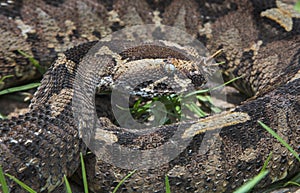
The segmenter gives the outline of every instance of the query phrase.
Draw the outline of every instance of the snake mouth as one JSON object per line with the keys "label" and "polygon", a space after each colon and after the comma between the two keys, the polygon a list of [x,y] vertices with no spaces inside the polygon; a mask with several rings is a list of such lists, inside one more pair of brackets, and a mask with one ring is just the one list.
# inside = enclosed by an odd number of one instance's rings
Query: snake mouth
{"label": "snake mouth", "polygon": [[144,82],[139,84],[133,89],[133,93],[130,94],[135,95],[147,98],[155,97],[159,96],[163,96],[173,94],[175,93],[174,89],[169,85],[165,83],[159,82],[157,83],[153,81],[146,81]]}

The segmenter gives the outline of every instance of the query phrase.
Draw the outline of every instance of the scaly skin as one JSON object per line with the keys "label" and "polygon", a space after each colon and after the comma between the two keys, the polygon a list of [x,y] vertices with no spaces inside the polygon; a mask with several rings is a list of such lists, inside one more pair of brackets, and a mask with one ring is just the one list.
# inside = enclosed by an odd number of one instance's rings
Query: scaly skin
{"label": "scaly skin", "polygon": [[[159,1],[149,4],[145,1],[117,1],[113,3],[88,1],[78,2],[70,0],[55,4],[42,1],[16,3],[13,7],[1,8],[0,18],[1,34],[0,41],[3,45],[0,50],[4,57],[0,58],[1,77],[11,74],[16,76],[5,81],[4,87],[9,86],[8,82],[21,82],[36,77],[36,70],[16,50],[20,49],[40,60],[42,65],[48,66],[59,53],[78,43],[94,40],[101,36],[105,36],[120,27],[146,23],[167,24],[181,27],[203,42],[212,53],[222,48],[224,52],[218,60],[227,62],[222,67],[228,77],[244,75],[243,79],[236,83],[237,88],[253,98],[233,110],[197,121],[185,123],[181,125],[193,139],[183,152],[171,161],[152,170],[137,171],[123,186],[123,191],[156,192],[164,192],[164,176],[168,174],[173,192],[193,191],[198,192],[230,192],[258,173],[270,152],[274,153],[268,165],[270,173],[257,187],[262,187],[285,177],[289,177],[299,172],[299,162],[275,139],[257,124],[257,120],[263,121],[278,133],[299,153],[300,135],[299,118],[299,63],[299,15],[293,13],[291,8],[281,12],[277,9],[285,9],[282,5],[267,1],[228,0],[220,3],[208,3],[192,1],[175,0],[164,4]],[[0,123],[1,141],[0,163],[5,171],[14,175],[37,190],[53,190],[61,183],[63,174],[70,176],[79,165],[79,151],[84,151],[85,146],[80,139],[71,109],[73,81],[81,56],[89,50],[91,44],[85,44],[61,56],[48,71],[32,103],[30,112],[23,116]],[[90,188],[96,192],[104,192],[111,191],[115,184],[128,174],[129,170],[122,169],[89,157],[87,164]],[[165,142],[176,129],[177,125],[163,126],[159,127],[159,131],[151,136],[143,136],[137,137],[123,128],[118,128],[102,118],[100,128],[111,130],[112,136],[116,136],[119,142],[126,146],[146,149]],[[198,150],[206,132],[217,139],[204,154]],[[87,78],[88,83],[94,78],[101,78],[112,63],[108,62],[99,74]],[[279,19],[268,17],[267,9],[293,23],[283,22]],[[10,182],[11,191],[20,192],[19,187]],[[212,123],[203,130],[199,131],[202,122]],[[161,11],[161,21],[154,10]],[[148,138],[155,139],[156,143],[149,142]],[[61,76],[71,72],[71,76]],[[191,124],[197,125],[191,129]]]}

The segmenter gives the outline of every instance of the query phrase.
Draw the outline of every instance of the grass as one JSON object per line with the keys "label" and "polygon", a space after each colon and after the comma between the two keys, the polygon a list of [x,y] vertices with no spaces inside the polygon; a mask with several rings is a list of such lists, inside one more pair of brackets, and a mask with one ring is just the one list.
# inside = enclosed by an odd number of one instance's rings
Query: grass
{"label": "grass", "polygon": [[72,191],[68,180],[65,174],[64,177],[64,178],[66,190],[67,193],[72,193]]}
{"label": "grass", "polygon": [[38,60],[37,60],[32,56],[26,53],[21,50],[17,50],[20,54],[29,60],[32,65],[36,67],[36,69],[41,73],[39,74],[44,74],[46,72],[46,68],[42,67],[39,62]]}
{"label": "grass", "polygon": [[13,176],[9,174],[5,173],[5,175],[15,182],[19,185],[25,190],[26,190],[30,193],[38,193],[35,191],[27,185],[24,183],[20,181],[20,180]]}
{"label": "grass", "polygon": [[[174,95],[158,97],[154,97],[150,100],[146,101],[144,99],[140,98],[135,102],[132,108],[130,108],[131,115],[137,120],[142,122],[147,121],[153,114],[157,118],[165,118],[158,121],[162,124],[171,124],[178,121],[182,120],[182,107],[186,107],[191,112],[195,113],[199,118],[208,116],[209,112],[218,113],[222,110],[213,105],[212,98],[208,94],[212,91],[216,90],[229,84],[243,77],[237,77],[216,87],[209,89],[198,90],[184,95]],[[198,100],[194,102],[188,99],[194,97]],[[164,106],[157,106],[157,102],[164,104]],[[122,110],[127,111],[127,108],[119,107]],[[160,115],[162,114],[167,114],[166,118]],[[188,117],[184,117],[184,119],[191,119]]]}
{"label": "grass", "polygon": [[7,118],[7,116],[5,116],[0,113],[0,120],[8,119]]}
{"label": "grass", "polygon": [[3,83],[4,80],[15,76],[13,75],[5,75],[7,76],[3,76],[0,80],[0,84],[4,84]]}
{"label": "grass", "polygon": [[171,189],[168,176],[166,174],[165,179],[165,181],[166,193],[171,193]]}
{"label": "grass", "polygon": [[0,183],[2,186],[2,192],[5,193],[9,193],[9,189],[6,182],[2,167],[1,166],[0,164]]}
{"label": "grass", "polygon": [[[5,174],[3,173],[2,166],[0,166],[0,182],[2,186],[2,192],[5,193],[9,193],[9,190],[6,181],[5,176],[9,177],[12,180],[22,187],[23,189],[28,191],[30,193],[36,193],[36,191],[32,189],[28,186],[13,176],[9,174],[5,173]],[[80,152],[80,157],[82,170],[82,174],[84,187],[84,192],[87,193],[88,193],[88,189],[86,173],[84,161],[82,152],[81,154]],[[66,188],[66,192],[68,193],[72,193],[72,191],[70,185],[66,176],[64,174],[64,180]]]}
{"label": "grass", "polygon": [[82,174],[84,189],[84,192],[87,193],[88,193],[88,185],[87,181],[86,172],[84,160],[82,152],[80,152],[80,158],[81,162]]}
{"label": "grass", "polygon": [[119,182],[115,188],[114,187],[113,193],[116,193],[119,188],[125,181],[127,179],[133,175],[137,170],[135,170],[131,172],[127,175]]}
{"label": "grass", "polygon": [[[0,91],[0,96],[3,95],[12,93],[17,92],[28,90],[33,88],[37,88],[40,84],[41,83],[32,83],[24,85],[21,86],[8,88]],[[2,119],[6,119],[7,117],[1,114],[0,115],[0,120]],[[0,83],[1,85],[1,80]]]}
{"label": "grass", "polygon": [[269,172],[266,168],[272,156],[272,153],[270,153],[267,159],[264,163],[263,167],[257,176],[254,177],[254,178],[250,180],[240,187],[235,191],[233,192],[236,193],[242,193],[249,192],[265,177],[266,177]]}
{"label": "grass", "polygon": [[[3,95],[15,92],[26,90],[38,87],[41,84],[39,83],[29,83],[31,84],[21,85],[23,86],[14,87],[6,89],[0,91],[0,95]],[[44,74],[46,71],[46,69],[40,65],[38,61],[32,56],[31,56],[24,52],[20,50],[18,50],[19,53],[29,60],[32,65],[36,67],[41,74]],[[4,84],[4,80],[8,79],[9,78],[14,77],[14,75],[6,75],[8,76],[3,76],[0,80],[0,86]]]}
{"label": "grass", "polygon": [[24,85],[21,86],[13,87],[6,89],[0,91],[0,96],[3,95],[11,93],[18,92],[31,89],[34,88],[38,88],[36,87],[40,86],[40,83],[32,83]]}
{"label": "grass", "polygon": [[[0,95],[3,95],[11,93],[16,92],[27,90],[38,87],[41,84],[39,83],[29,83],[31,84],[21,85],[23,86],[14,87],[6,89],[0,91]],[[38,71],[42,74],[43,74],[46,72],[46,68],[42,67],[39,62],[38,60],[37,60],[32,56],[26,53],[21,50],[17,50],[21,55],[28,59],[33,66],[37,68]],[[8,76],[3,76],[0,80],[0,87],[3,83],[4,85],[4,80],[8,78],[14,77],[14,75],[6,75]]]}
{"label": "grass", "polygon": [[299,12],[300,12],[300,0],[298,0],[294,7],[295,10]]}
{"label": "grass", "polygon": [[[256,176],[251,180],[247,182],[242,186],[235,191],[234,193],[241,193],[250,192],[253,187],[261,181],[269,172],[270,171],[266,170],[267,165],[270,160],[272,156],[272,153],[270,153],[270,154],[265,162],[263,167],[259,174]],[[260,121],[258,121],[259,126],[260,125],[267,131],[275,138],[285,147],[293,154],[296,159],[300,162],[299,156],[295,150],[286,142],[273,130],[262,122]],[[300,172],[295,178],[288,182],[284,184],[284,186],[291,185],[299,186],[300,188],[300,184],[295,181],[299,180],[300,182]]]}
{"label": "grass", "polygon": [[[14,87],[9,88],[1,90],[1,88],[4,84],[4,80],[14,77],[14,75],[6,75],[8,76],[3,76],[0,80],[0,96],[3,95],[11,93],[23,91],[28,90],[34,88],[38,88],[36,87],[40,86],[40,83],[30,83],[25,85]],[[32,65],[34,65],[42,75],[43,74],[46,72],[46,69],[42,67],[36,59],[32,56],[31,56],[24,52],[20,50],[17,51],[26,58],[28,58]],[[0,115],[0,119],[6,119],[6,116],[3,116],[1,113]]]}
{"label": "grass", "polygon": [[300,159],[298,153],[287,143],[273,130],[262,122],[260,121],[257,122],[265,129],[274,137],[284,146],[294,155],[296,159],[300,162]]}

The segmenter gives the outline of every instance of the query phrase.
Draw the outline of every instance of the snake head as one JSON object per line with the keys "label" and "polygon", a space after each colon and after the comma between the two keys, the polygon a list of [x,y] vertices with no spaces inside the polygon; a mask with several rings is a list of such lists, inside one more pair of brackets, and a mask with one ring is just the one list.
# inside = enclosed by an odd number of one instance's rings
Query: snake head
{"label": "snake head", "polygon": [[129,47],[114,55],[115,66],[109,78],[107,79],[102,78],[102,82],[112,87],[112,89],[117,89],[121,92],[125,92],[134,95],[150,98],[154,96],[160,96],[174,94],[179,94],[200,88],[206,83],[205,73],[202,69],[202,63],[196,60],[199,56],[195,56],[183,47],[176,44],[168,42],[169,43],[158,41],[160,42],[154,42],[128,46]]}
{"label": "snake head", "polygon": [[118,65],[119,68],[114,72],[115,76],[114,86],[120,90],[125,89],[131,94],[146,97],[160,96],[172,94],[178,94],[189,91],[193,89],[198,88],[202,86],[207,82],[202,71],[199,66],[196,65],[196,63],[189,60],[168,57],[168,58],[147,59],[134,60]]}
{"label": "snake head", "polygon": [[177,70],[190,79],[191,83],[193,84],[195,88],[199,88],[204,85],[207,81],[205,78],[204,73],[204,72],[199,64],[194,62],[194,61],[178,59],[174,58],[170,58],[163,61],[165,62],[164,67],[166,70],[167,71],[173,71]]}

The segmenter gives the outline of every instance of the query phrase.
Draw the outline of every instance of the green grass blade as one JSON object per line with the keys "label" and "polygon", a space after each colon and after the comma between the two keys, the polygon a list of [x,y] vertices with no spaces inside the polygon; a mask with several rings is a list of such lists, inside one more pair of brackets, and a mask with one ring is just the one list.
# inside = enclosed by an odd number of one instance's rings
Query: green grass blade
{"label": "green grass blade", "polygon": [[0,166],[0,183],[2,187],[2,192],[5,193],[9,193],[9,189],[7,185],[3,171],[2,166]]}
{"label": "green grass blade", "polygon": [[32,63],[42,75],[43,74],[46,72],[46,69],[41,66],[40,65],[38,60],[37,60],[32,56],[26,53],[21,50],[19,50],[17,51],[31,62],[29,63]]}
{"label": "green grass blade", "polygon": [[198,90],[191,92],[184,96],[184,97],[188,97],[199,94],[203,94],[208,92],[211,90],[209,89],[204,89],[202,90]]}
{"label": "green grass blade", "polygon": [[263,166],[261,170],[261,172],[266,170],[266,168],[271,158],[273,153],[271,151],[269,155],[270,156],[268,156],[266,161],[265,161]]}
{"label": "green grass blade", "polygon": [[21,91],[27,90],[38,87],[41,84],[39,83],[31,83],[29,84],[16,87],[9,88],[4,90],[0,91],[0,95],[8,94],[11,93]]}
{"label": "green grass blade", "polygon": [[206,95],[197,95],[196,97],[199,101],[204,102],[208,102],[211,106],[209,107],[212,112],[216,113],[220,113],[222,110],[217,107],[213,105],[214,103],[211,97]]}
{"label": "green grass blade", "polygon": [[124,181],[134,174],[136,171],[135,169],[134,171],[133,171],[123,178],[114,189],[113,192],[114,193],[116,193],[118,189],[124,182]]}
{"label": "green grass blade", "polygon": [[14,181],[18,184],[24,189],[30,193],[38,193],[35,191],[27,185],[19,180],[13,176],[6,173],[4,174],[10,178],[10,179]]}
{"label": "green grass blade", "polygon": [[84,187],[84,192],[86,193],[90,192],[88,190],[88,185],[87,181],[86,172],[85,165],[83,157],[82,152],[80,152],[81,165],[82,169],[82,175]]}
{"label": "green grass blade", "polygon": [[299,186],[300,188],[300,172],[295,176],[290,180],[291,181],[286,182],[284,186],[286,186],[290,184],[297,186]]}
{"label": "green grass blade", "polygon": [[300,183],[292,182],[294,181],[290,181],[286,183],[285,186],[290,185],[292,185],[300,187]]}
{"label": "green grass blade", "polygon": [[166,193],[171,193],[171,191],[168,177],[169,176],[165,175],[165,183],[166,189]]}
{"label": "green grass blade", "polygon": [[212,90],[216,90],[231,83],[235,81],[244,77],[245,76],[238,76],[240,77],[236,77],[218,86],[211,89]]}
{"label": "green grass blade", "polygon": [[188,108],[189,110],[197,114],[197,116],[202,117],[208,116],[207,115],[207,113],[206,113],[193,102],[190,104],[185,104]]}
{"label": "green grass blade", "polygon": [[0,120],[2,119],[6,119],[8,118],[0,113]]}
{"label": "green grass blade", "polygon": [[283,145],[294,155],[299,162],[300,162],[300,159],[298,153],[294,150],[293,149],[290,145],[286,142],[274,131],[269,127],[260,121],[257,122],[265,129],[274,137]]}
{"label": "green grass blade", "polygon": [[13,77],[15,75],[5,75],[7,76],[3,76],[0,80],[0,83],[4,81],[5,79]]}
{"label": "green grass blade", "polygon": [[296,11],[300,12],[300,0],[298,0],[295,5],[294,8]]}
{"label": "green grass blade", "polygon": [[268,174],[269,171],[267,170],[263,171],[262,171],[256,176],[251,180],[246,183],[240,187],[235,191],[233,192],[236,193],[245,193],[250,192],[251,189]]}
{"label": "green grass blade", "polygon": [[193,95],[206,93],[211,91],[216,90],[233,82],[243,77],[244,76],[238,76],[240,77],[236,77],[218,86],[208,89],[199,90],[189,93],[183,97],[189,97]]}
{"label": "green grass blade", "polygon": [[68,193],[72,193],[72,191],[70,185],[66,176],[64,174],[64,179],[66,188],[66,192]]}
{"label": "green grass blade", "polygon": [[234,193],[245,193],[250,192],[253,187],[255,187],[255,185],[259,183],[269,172],[266,168],[272,156],[272,151],[268,156],[266,161],[265,161],[263,166],[261,170],[258,175],[254,177],[254,178],[247,182],[236,190]]}

